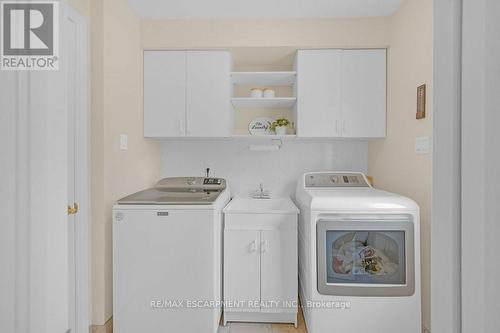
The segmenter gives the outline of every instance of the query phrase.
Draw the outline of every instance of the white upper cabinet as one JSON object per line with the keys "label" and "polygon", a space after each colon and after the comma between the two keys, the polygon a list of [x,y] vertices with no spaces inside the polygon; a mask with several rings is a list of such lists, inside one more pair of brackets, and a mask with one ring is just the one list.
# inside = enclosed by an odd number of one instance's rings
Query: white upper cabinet
{"label": "white upper cabinet", "polygon": [[230,100],[231,94],[230,71],[231,73],[231,57],[228,51],[187,51],[187,94],[186,98],[187,116],[186,130],[187,136],[206,137],[230,137],[232,130],[232,108]]}
{"label": "white upper cabinet", "polygon": [[386,133],[386,50],[344,50],[342,53],[342,61],[341,88],[342,96],[341,100],[342,118],[342,137],[359,137],[370,138],[385,137]]}
{"label": "white upper cabinet", "polygon": [[229,52],[223,51],[144,51],[144,136],[160,138],[165,137],[227,137],[231,135],[232,121],[232,109],[230,104],[231,88],[230,81],[231,59]]}
{"label": "white upper cabinet", "polygon": [[296,59],[297,79],[296,87],[297,101],[297,135],[303,137],[331,137],[340,136],[340,132],[339,121],[341,117],[340,92],[341,62],[341,50],[299,50]]}
{"label": "white upper cabinet", "polygon": [[[295,103],[295,123],[298,137],[313,138],[378,138],[386,136],[386,50],[382,49],[348,50],[332,49],[298,50],[295,64],[295,72],[249,73],[231,72],[232,63],[229,51],[144,51],[144,136],[155,138],[182,137],[228,137],[232,136],[234,111],[231,103],[241,107],[270,107],[270,103],[280,107],[291,106]],[[235,83],[245,83],[263,79],[267,85],[277,80],[283,84],[294,84],[295,97],[286,98],[279,97],[270,99],[232,98],[232,87],[231,74]]]}
{"label": "white upper cabinet", "polygon": [[337,137],[368,138],[385,137],[386,129],[386,50],[299,50],[296,59],[297,81],[297,134],[301,137]]}
{"label": "white upper cabinet", "polygon": [[186,89],[186,51],[144,51],[144,137],[177,137],[185,135]]}

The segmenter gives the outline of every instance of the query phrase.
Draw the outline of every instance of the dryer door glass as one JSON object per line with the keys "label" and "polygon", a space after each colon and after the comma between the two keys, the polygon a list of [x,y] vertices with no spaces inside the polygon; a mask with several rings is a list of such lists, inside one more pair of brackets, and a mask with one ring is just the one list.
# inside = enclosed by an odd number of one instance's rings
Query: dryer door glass
{"label": "dryer door glass", "polygon": [[354,231],[338,231],[326,231],[326,249],[327,283],[397,284],[404,284],[406,279],[405,272],[405,231],[376,231],[372,230]]}
{"label": "dryer door glass", "polygon": [[395,296],[412,295],[414,291],[415,270],[414,265],[414,233],[412,217],[408,215],[364,215],[327,215],[317,221],[317,275],[318,291],[322,294],[344,296]]}

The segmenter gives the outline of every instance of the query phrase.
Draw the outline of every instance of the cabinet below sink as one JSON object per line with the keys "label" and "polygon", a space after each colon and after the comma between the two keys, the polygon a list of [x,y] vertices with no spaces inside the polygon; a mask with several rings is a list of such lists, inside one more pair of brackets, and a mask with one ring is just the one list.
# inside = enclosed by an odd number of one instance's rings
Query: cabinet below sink
{"label": "cabinet below sink", "polygon": [[297,272],[297,222],[299,210],[289,198],[265,199],[235,198],[224,208],[224,301],[225,305],[223,323],[230,321],[259,322],[276,322],[297,324],[298,285]]}

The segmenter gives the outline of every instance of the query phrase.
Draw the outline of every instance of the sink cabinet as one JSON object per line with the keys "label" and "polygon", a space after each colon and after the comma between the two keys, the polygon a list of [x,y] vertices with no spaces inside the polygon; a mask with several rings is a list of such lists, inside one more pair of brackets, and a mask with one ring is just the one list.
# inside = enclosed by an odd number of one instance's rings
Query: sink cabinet
{"label": "sink cabinet", "polygon": [[[229,321],[262,322],[272,322],[297,323],[297,220],[298,210],[290,199],[274,199],[279,201],[274,204],[268,200],[246,199],[235,199],[224,209],[224,299],[225,303],[224,312],[224,324]],[[238,200],[247,201],[249,205],[241,204]]]}

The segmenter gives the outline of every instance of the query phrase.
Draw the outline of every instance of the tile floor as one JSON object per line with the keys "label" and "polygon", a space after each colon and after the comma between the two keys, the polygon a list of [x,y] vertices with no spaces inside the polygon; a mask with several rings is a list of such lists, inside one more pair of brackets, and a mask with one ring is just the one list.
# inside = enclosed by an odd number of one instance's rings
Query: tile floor
{"label": "tile floor", "polygon": [[[307,333],[302,312],[299,309],[298,320],[298,328],[294,328],[293,324],[275,324],[253,323],[228,323],[225,327],[221,326],[219,329],[218,333]],[[106,325],[100,326],[95,326],[91,328],[91,333],[113,333],[113,327],[112,320],[109,320]]]}

